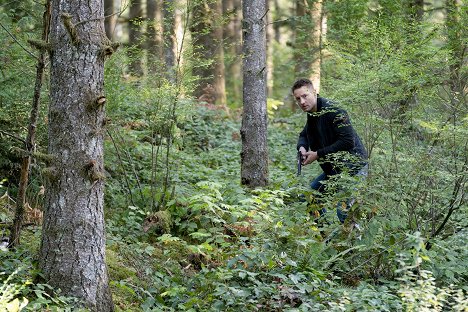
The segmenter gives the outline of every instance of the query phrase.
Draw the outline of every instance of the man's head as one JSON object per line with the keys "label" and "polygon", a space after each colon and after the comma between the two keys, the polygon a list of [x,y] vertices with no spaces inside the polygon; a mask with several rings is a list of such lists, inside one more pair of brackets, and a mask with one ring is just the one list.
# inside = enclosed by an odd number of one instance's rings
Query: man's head
{"label": "man's head", "polygon": [[304,112],[317,112],[317,97],[316,92],[313,86],[313,83],[308,79],[303,78],[296,81],[292,87],[292,93],[296,102],[299,106]]}

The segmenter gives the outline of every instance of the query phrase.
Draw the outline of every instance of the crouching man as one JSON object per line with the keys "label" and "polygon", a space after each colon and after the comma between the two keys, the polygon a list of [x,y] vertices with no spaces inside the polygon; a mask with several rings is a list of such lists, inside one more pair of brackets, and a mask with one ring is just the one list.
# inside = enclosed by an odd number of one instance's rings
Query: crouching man
{"label": "crouching man", "polygon": [[[352,126],[350,119],[346,111],[334,105],[328,99],[318,97],[313,85],[309,79],[298,79],[292,87],[292,93],[297,104],[307,115],[306,124],[299,136],[297,148],[302,158],[302,165],[309,165],[317,160],[323,172],[310,183],[312,189],[316,190],[323,196],[327,191],[327,182],[330,178],[346,171],[352,176],[366,177],[368,168],[367,161],[367,153],[361,140]],[[341,224],[345,221],[348,211],[354,202],[354,198],[349,198],[343,203],[338,203],[337,214]],[[324,214],[327,210],[321,209],[318,213]]]}

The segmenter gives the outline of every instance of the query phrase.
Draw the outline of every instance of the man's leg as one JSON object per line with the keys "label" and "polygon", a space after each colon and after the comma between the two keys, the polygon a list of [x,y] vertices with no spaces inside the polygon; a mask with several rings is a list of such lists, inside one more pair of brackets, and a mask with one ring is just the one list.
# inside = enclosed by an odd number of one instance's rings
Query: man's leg
{"label": "man's leg", "polygon": [[[314,202],[312,202],[320,205],[322,202],[322,197],[326,189],[325,184],[321,183],[329,178],[328,177],[325,173],[322,173],[313,180],[310,184],[311,188],[319,192],[321,194],[319,195],[314,197]],[[312,212],[316,218],[318,218],[322,216],[326,213],[326,209],[324,208],[319,209],[321,210],[317,210]]]}
{"label": "man's leg", "polygon": [[[350,197],[352,198],[348,198],[345,202],[339,202],[337,206],[337,214],[338,218],[341,223],[344,223],[349,211],[355,202],[355,198]],[[357,183],[358,184],[362,183],[367,176],[368,174],[368,165],[365,165],[364,167],[360,169],[357,173],[352,176],[357,176]],[[355,190],[357,189],[357,185],[354,187],[354,191]]]}

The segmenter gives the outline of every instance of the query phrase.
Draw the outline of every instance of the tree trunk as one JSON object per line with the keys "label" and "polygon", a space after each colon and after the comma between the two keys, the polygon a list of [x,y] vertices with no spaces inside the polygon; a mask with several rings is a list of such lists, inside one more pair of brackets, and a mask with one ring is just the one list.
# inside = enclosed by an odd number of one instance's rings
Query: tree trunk
{"label": "tree trunk", "polygon": [[160,64],[163,54],[162,50],[161,21],[162,17],[160,1],[158,0],[147,0],[146,5],[147,17],[148,21],[147,34],[146,48],[148,53],[148,70],[153,74],[159,73],[161,68]]}
{"label": "tree trunk", "polygon": [[54,159],[51,166],[44,171],[44,175],[48,178],[41,246],[39,257],[39,266],[47,283],[55,289],[61,289],[63,295],[79,298],[84,306],[94,311],[114,311],[109,285],[105,260],[105,233],[103,203],[104,188],[103,159],[103,123],[105,115],[103,90],[104,78],[104,57],[110,53],[104,27],[104,9],[102,0],[89,0],[85,2],[66,0],[54,0],[52,10],[50,40],[53,44],[51,54],[51,68],[48,145],[48,156]]}
{"label": "tree trunk", "polygon": [[241,183],[250,187],[265,186],[268,182],[268,161],[267,128],[266,87],[266,42],[265,25],[266,7],[265,0],[243,1],[243,4],[243,108],[241,134],[242,143],[241,162]]}
{"label": "tree trunk", "polygon": [[164,46],[163,50],[165,65],[166,72],[169,79],[173,80],[174,78],[175,53],[176,44],[175,23],[175,0],[164,0],[163,3],[163,40]]}
{"label": "tree trunk", "polygon": [[447,42],[451,56],[451,62],[449,67],[450,71],[450,86],[452,93],[456,98],[463,99],[466,91],[466,78],[461,78],[465,57],[465,53],[467,50],[466,42],[462,38],[463,27],[460,23],[460,0],[446,0],[446,23],[448,35],[447,36]]}
{"label": "tree trunk", "polygon": [[[403,7],[404,11],[403,12],[407,22],[406,28],[407,32],[405,35],[407,43],[410,47],[414,42],[414,38],[420,37],[421,25],[424,12],[424,0],[411,0]],[[407,93],[407,96],[398,101],[398,108],[396,118],[402,124],[408,123],[408,113],[410,110],[411,106],[417,102],[417,95],[418,91],[417,87],[413,86],[402,92],[403,94]],[[411,75],[413,76],[417,75],[416,70],[419,66],[422,60],[418,57],[410,57],[409,62],[411,64],[413,69]]]}
{"label": "tree trunk", "polygon": [[240,102],[242,94],[242,62],[241,55],[242,51],[241,24],[241,0],[223,0],[223,6],[224,16],[229,17],[229,20],[224,27],[223,36],[227,62],[226,63],[226,75],[225,73],[226,86],[229,86],[228,91],[231,95],[231,101]]}
{"label": "tree trunk", "polygon": [[267,20],[266,33],[267,57],[267,97],[273,97],[274,83],[274,63],[273,56],[275,52],[274,49],[273,44],[275,32],[272,21],[272,16],[271,11],[269,5],[269,0],[266,0],[267,10],[268,12],[266,16]]}
{"label": "tree trunk", "polygon": [[202,0],[195,3],[193,10],[193,19],[191,29],[194,47],[194,51],[197,56],[204,65],[200,66],[195,66],[193,70],[195,76],[198,76],[200,80],[194,94],[198,98],[211,99],[207,102],[213,102],[219,105],[226,105],[224,67],[223,37],[221,20],[222,10],[222,5],[221,0]]}
{"label": "tree trunk", "polygon": [[130,5],[129,12],[129,41],[130,49],[129,53],[130,61],[130,69],[131,73],[137,76],[143,76],[143,69],[141,60],[142,56],[141,28],[142,14],[142,9],[141,0],[132,0]]}
{"label": "tree trunk", "polygon": [[104,0],[105,16],[106,16],[105,21],[105,29],[107,37],[111,40],[113,40],[116,23],[116,17],[114,14],[114,0]]}
{"label": "tree trunk", "polygon": [[[280,28],[282,24],[282,22],[280,22],[277,20],[275,20],[273,24],[274,32],[274,37],[276,42],[280,42],[281,40],[281,35]],[[274,0],[274,8],[276,15],[276,19],[279,19],[277,18],[283,14],[279,13],[281,12],[281,9],[278,0]]]}
{"label": "tree trunk", "polygon": [[294,49],[296,78],[307,77],[313,82],[315,90],[319,93],[320,87],[321,59],[321,36],[322,14],[322,0],[298,0],[296,3],[296,15],[298,19],[295,30],[295,40]]}
{"label": "tree trunk", "polygon": [[[27,154],[23,157],[16,206],[14,222],[10,232],[10,246],[15,246],[20,243],[20,235],[25,212],[26,196],[26,191],[28,183],[31,160],[34,150],[36,130],[39,111],[40,98],[44,73],[46,55],[47,51],[44,50],[39,53],[36,76],[35,86],[27,137],[26,139],[25,150]],[[50,26],[51,8],[50,0],[47,0],[45,7],[45,11],[43,17],[43,28],[42,39],[44,43],[48,43],[48,38]]]}
{"label": "tree trunk", "polygon": [[311,42],[312,54],[311,73],[309,77],[312,82],[317,93],[321,92],[320,91],[321,69],[321,63],[322,55],[321,51],[322,45],[322,0],[316,0],[311,3],[309,1],[309,13],[312,18],[312,35]]}

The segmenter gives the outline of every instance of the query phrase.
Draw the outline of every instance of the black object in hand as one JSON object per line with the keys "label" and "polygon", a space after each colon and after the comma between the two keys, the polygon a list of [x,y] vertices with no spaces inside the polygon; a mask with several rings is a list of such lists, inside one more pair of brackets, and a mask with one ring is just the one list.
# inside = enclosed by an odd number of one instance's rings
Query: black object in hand
{"label": "black object in hand", "polygon": [[298,176],[301,175],[302,161],[302,153],[299,151],[298,150],[297,157],[297,174]]}

